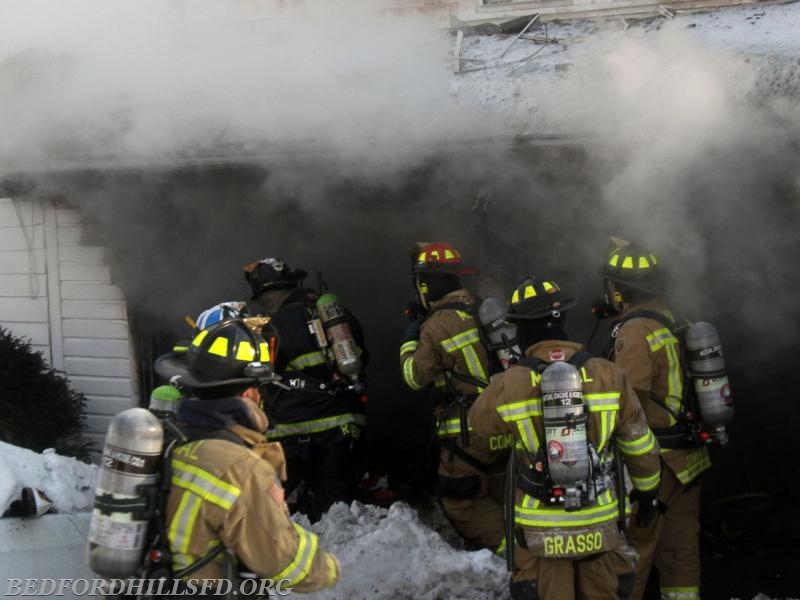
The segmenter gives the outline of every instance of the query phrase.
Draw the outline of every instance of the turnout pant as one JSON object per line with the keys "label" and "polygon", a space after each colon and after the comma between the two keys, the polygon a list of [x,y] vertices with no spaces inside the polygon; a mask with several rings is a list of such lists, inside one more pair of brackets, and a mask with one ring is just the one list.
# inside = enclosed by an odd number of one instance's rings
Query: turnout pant
{"label": "turnout pant", "polygon": [[536,557],[518,546],[516,548],[516,570],[513,576],[510,588],[512,600],[625,600],[629,598],[634,576],[635,562],[631,549],[621,544],[618,549],[582,558],[558,558]]}
{"label": "turnout pant", "polygon": [[310,513],[309,518],[318,519],[333,503],[341,501],[349,504],[358,497],[358,484],[363,474],[363,462],[361,454],[361,441],[343,435],[337,430],[329,430],[307,436],[296,436],[281,439],[286,458],[288,478],[284,485],[287,498],[304,480],[308,489],[312,492],[314,500],[312,507],[305,507]]}
{"label": "turnout pant", "polygon": [[695,480],[686,485],[681,483],[670,469],[664,467],[659,494],[663,509],[647,528],[637,528],[633,516],[629,526],[630,535],[635,548],[640,556],[632,600],[642,600],[651,569],[654,565],[658,572],[662,600],[695,600],[700,598],[699,590],[701,573],[699,544],[700,518],[700,483]]}
{"label": "turnout pant", "polygon": [[470,433],[470,443],[465,450],[474,458],[490,467],[486,471],[468,462],[452,449],[451,444],[461,444],[455,440],[450,440],[441,447],[436,493],[440,498],[444,512],[450,522],[467,543],[476,547],[486,548],[501,554],[505,547],[503,511],[503,484],[506,454],[500,454],[490,451],[487,440]]}

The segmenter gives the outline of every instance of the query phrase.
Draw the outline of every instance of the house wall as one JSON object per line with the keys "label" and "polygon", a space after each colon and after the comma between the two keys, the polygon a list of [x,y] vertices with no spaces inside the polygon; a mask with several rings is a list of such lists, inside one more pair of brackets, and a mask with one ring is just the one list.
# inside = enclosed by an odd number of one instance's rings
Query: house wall
{"label": "house wall", "polygon": [[65,373],[73,388],[87,396],[87,437],[96,442],[95,451],[100,451],[109,420],[120,411],[139,404],[135,381],[125,298],[119,288],[112,283],[110,268],[105,264],[103,247],[81,245],[82,227],[76,212],[32,201],[0,199],[0,325],[17,335],[29,338],[34,349],[39,350],[52,367]]}

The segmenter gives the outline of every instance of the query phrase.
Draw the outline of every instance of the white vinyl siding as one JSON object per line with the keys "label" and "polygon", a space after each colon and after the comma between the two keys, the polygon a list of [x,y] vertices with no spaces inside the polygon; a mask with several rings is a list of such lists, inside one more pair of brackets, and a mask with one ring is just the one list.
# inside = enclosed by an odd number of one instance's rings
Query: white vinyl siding
{"label": "white vinyl siding", "polygon": [[115,414],[138,403],[127,317],[127,306],[121,290],[112,283],[110,267],[104,263],[104,248],[81,245],[82,230],[77,212],[31,202],[0,198],[0,325],[19,336],[29,338],[34,348],[41,352],[50,365],[66,374],[72,387],[87,397],[87,437],[95,441],[95,451],[100,451],[109,420]]}

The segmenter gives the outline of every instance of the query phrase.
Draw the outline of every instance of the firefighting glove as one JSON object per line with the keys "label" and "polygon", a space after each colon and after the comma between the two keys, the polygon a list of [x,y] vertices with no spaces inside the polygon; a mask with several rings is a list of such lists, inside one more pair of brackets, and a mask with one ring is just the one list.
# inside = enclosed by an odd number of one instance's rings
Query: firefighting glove
{"label": "firefighting glove", "polygon": [[409,321],[402,338],[403,343],[414,340],[418,340],[420,335],[421,326],[424,321],[424,317],[419,316],[413,320]]}
{"label": "firefighting glove", "polygon": [[637,511],[635,517],[635,525],[639,528],[646,528],[650,526],[658,513],[658,507],[657,490],[645,492],[637,490],[633,490],[629,496],[631,503],[638,502]]}

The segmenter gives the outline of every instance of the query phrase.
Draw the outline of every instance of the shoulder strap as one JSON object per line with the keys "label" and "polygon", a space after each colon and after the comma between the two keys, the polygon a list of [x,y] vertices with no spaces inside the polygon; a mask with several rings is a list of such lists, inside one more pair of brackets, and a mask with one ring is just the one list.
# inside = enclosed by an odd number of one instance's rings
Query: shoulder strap
{"label": "shoulder strap", "polygon": [[524,356],[518,360],[516,364],[526,367],[540,374],[550,363],[536,357]]}
{"label": "shoulder strap", "polygon": [[654,320],[660,323],[672,332],[675,333],[681,328],[678,324],[664,314],[656,311],[646,310],[636,310],[626,315],[614,323],[611,333],[611,337],[615,338],[620,328],[627,322],[635,318],[646,318]]}
{"label": "shoulder strap", "polygon": [[[535,357],[524,356],[516,364],[524,366],[539,373],[552,363]],[[597,356],[587,351],[578,351],[569,359],[566,362],[574,366],[579,369],[590,359]]]}
{"label": "shoulder strap", "polygon": [[567,362],[574,366],[579,370],[589,359],[597,357],[597,356],[590,352],[586,351],[577,351]]}
{"label": "shoulder strap", "polygon": [[476,311],[474,306],[462,302],[456,301],[448,302],[437,306],[428,313],[428,318],[437,312],[448,309],[456,310],[460,310],[465,312],[474,317],[476,316]]}

